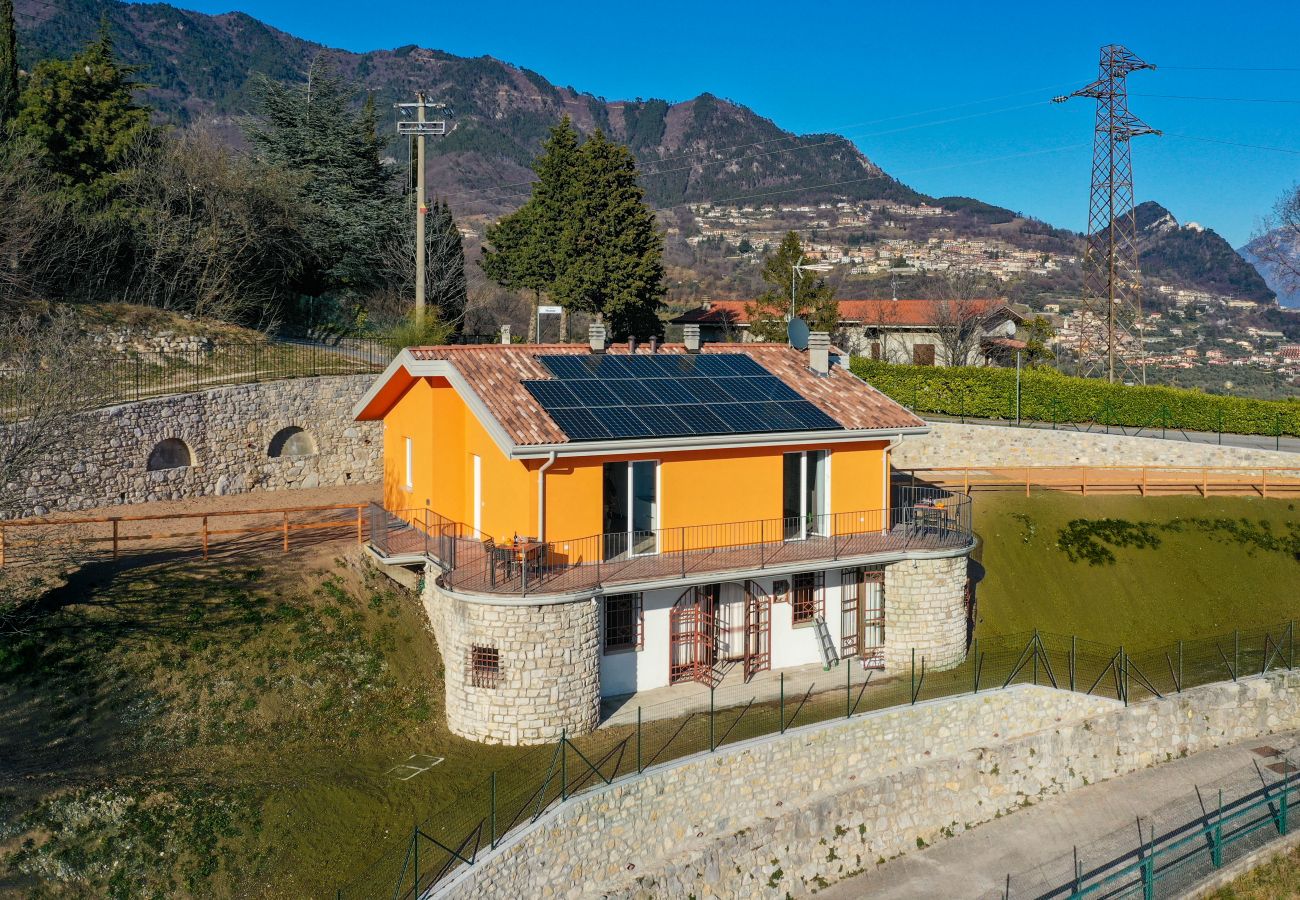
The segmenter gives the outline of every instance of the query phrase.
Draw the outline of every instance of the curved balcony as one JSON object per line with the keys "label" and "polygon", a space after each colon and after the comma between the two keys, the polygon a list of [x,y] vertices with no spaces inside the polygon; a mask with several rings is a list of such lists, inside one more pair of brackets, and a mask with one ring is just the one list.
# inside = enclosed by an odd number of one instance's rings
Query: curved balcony
{"label": "curved balcony", "polygon": [[472,528],[426,509],[387,511],[373,504],[370,513],[370,546],[381,559],[398,565],[429,561],[443,569],[442,585],[458,591],[520,597],[544,594],[563,594],[685,580],[713,574],[748,573],[915,552],[959,552],[973,547],[970,497],[931,487],[894,487],[895,503],[890,509],[836,513],[799,519],[771,519],[598,535],[551,541],[517,539],[503,544],[475,534]]}

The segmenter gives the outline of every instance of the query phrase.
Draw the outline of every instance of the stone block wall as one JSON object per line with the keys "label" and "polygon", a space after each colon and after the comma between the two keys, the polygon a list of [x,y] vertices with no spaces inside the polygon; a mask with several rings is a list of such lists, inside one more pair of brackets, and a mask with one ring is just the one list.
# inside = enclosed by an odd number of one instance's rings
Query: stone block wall
{"label": "stone block wall", "polygon": [[910,669],[914,647],[919,671],[923,661],[926,669],[944,669],[957,665],[964,659],[967,643],[966,591],[968,558],[961,556],[952,558],[907,560],[885,566],[885,664],[887,672],[903,672]]}
{"label": "stone block wall", "polygon": [[[480,602],[444,591],[436,582],[437,569],[426,568],[423,599],[444,660],[447,720],[449,729],[459,736],[488,743],[518,745],[549,743],[558,740],[563,732],[572,737],[593,731],[599,720],[599,645],[597,604],[591,599],[539,605],[525,601]],[[471,655],[475,646],[498,652],[499,670],[494,686],[475,686],[470,673]]]}
{"label": "stone block wall", "polygon": [[905,438],[891,453],[891,463],[895,469],[934,467],[1053,465],[1137,466],[1300,466],[1300,454],[1175,440],[1036,428],[932,422],[930,434]]}
{"label": "stone block wall", "polygon": [[[72,447],[52,452],[23,477],[19,487],[28,498],[20,517],[117,505],[209,495],[379,482],[382,477],[382,434],[379,424],[353,422],[351,408],[374,381],[371,375],[295,379],[233,386],[121,405],[88,413],[77,426],[81,436]],[[304,429],[316,451],[310,455],[270,457],[271,440],[287,426]],[[193,464],[150,471],[147,463],[154,448],[167,439],[184,441]]]}
{"label": "stone block wall", "polygon": [[695,757],[578,796],[514,835],[443,888],[442,896],[772,897],[803,896],[841,878],[1053,794],[1134,771],[1185,754],[1300,726],[1300,672],[1282,672],[1189,690],[1177,696],[1124,707],[1113,701],[1031,685],[896,709],[771,736]]}

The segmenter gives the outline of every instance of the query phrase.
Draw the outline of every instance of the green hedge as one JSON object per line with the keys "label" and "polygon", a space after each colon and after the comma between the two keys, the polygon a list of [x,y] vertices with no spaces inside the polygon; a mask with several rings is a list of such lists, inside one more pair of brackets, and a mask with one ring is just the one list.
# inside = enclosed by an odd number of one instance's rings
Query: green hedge
{"label": "green hedge", "polygon": [[[1274,401],[1212,395],[1180,388],[1113,384],[1097,379],[1070,377],[1051,370],[1024,370],[1021,374],[1021,419],[1037,421],[1087,423],[1133,427],[1264,435],[1300,435],[1300,400]],[[859,357],[850,363],[853,372],[892,398],[918,412],[979,418],[1006,419],[1015,417],[1016,370],[990,367],[929,367],[891,364]]]}

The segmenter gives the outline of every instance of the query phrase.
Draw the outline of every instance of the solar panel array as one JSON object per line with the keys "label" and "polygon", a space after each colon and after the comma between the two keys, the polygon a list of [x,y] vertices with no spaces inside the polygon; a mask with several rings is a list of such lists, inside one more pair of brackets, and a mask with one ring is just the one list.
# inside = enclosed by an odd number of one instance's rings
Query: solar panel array
{"label": "solar panel array", "polygon": [[522,382],[571,441],[843,429],[841,425],[745,354],[649,354],[645,355],[555,355],[538,357],[554,379]]}

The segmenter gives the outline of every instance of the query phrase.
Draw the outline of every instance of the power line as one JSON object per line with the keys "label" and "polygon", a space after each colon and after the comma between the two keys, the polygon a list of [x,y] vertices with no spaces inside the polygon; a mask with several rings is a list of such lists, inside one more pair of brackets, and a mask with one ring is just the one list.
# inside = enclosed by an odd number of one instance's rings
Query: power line
{"label": "power line", "polygon": [[1130,96],[1150,98],[1203,101],[1262,103],[1287,104],[1300,104],[1300,99],[1262,98],[1224,97],[1136,93],[1132,93]]}
{"label": "power line", "polygon": [[1257,145],[1233,141],[1182,134],[1165,132],[1166,136],[1196,141],[1226,145],[1296,155],[1300,155],[1300,150],[1296,149]]}
{"label": "power line", "polygon": [[1163,64],[1159,66],[1159,70],[1197,71],[1226,71],[1249,72],[1300,72],[1300,67],[1242,67],[1220,66],[1172,66]]}

